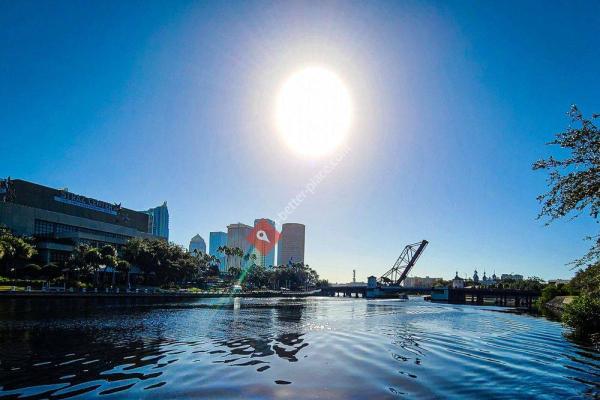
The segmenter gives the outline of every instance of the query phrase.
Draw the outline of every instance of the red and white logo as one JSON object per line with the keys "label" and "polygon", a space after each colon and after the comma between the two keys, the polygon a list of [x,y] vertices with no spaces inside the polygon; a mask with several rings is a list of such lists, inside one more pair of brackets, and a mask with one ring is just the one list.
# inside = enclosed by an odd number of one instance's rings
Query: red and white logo
{"label": "red and white logo", "polygon": [[249,243],[254,246],[257,251],[262,255],[266,255],[270,253],[278,242],[280,234],[272,224],[266,219],[260,219],[255,225],[246,238]]}

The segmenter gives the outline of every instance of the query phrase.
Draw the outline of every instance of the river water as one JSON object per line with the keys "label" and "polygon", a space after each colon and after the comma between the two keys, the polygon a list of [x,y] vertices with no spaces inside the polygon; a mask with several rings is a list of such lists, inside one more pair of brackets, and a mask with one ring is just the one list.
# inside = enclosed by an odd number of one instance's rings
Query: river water
{"label": "river water", "polygon": [[600,398],[600,353],[588,345],[574,343],[564,336],[565,330],[559,323],[542,318],[510,313],[500,308],[427,303],[416,297],[408,301],[334,298],[279,299],[206,299],[174,303],[151,304],[122,300],[0,300],[0,398],[98,398],[109,399],[138,398],[158,399],[193,398],[377,399],[390,398],[561,398]]}

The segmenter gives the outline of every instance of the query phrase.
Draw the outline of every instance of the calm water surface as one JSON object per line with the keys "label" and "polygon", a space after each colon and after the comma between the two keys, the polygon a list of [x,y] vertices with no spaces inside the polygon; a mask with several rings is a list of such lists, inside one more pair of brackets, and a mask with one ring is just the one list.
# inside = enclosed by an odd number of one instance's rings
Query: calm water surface
{"label": "calm water surface", "polygon": [[600,354],[591,347],[574,343],[565,338],[560,324],[545,319],[500,312],[498,308],[432,304],[413,298],[409,301],[330,298],[303,299],[205,299],[182,303],[154,304],[100,300],[0,300],[0,398],[96,398],[111,399],[134,398],[164,399],[185,398],[330,398],[334,399],[397,398],[600,398]]}

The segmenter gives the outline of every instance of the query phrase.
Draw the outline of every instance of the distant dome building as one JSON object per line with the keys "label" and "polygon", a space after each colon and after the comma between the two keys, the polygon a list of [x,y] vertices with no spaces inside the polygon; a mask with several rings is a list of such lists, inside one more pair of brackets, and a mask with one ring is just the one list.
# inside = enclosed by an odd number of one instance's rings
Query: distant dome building
{"label": "distant dome building", "polygon": [[206,254],[206,244],[203,238],[198,234],[196,234],[190,241],[189,248],[189,252],[192,253],[196,250],[202,253],[202,254]]}
{"label": "distant dome building", "polygon": [[486,287],[491,286],[496,284],[495,274],[492,276],[488,277],[487,278],[486,273],[485,270],[482,279],[481,284]]}
{"label": "distant dome building", "polygon": [[477,270],[474,271],[473,280],[474,284],[477,285],[479,284],[479,279],[478,275]]}

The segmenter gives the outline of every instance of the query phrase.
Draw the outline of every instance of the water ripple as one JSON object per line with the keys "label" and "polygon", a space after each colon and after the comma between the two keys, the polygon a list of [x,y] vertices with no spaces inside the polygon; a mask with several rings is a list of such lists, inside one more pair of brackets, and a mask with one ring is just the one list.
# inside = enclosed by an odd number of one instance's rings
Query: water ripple
{"label": "water ripple", "polygon": [[504,313],[499,308],[430,304],[414,298],[409,301],[313,298],[309,299],[220,299],[161,304],[106,302],[95,304],[74,302],[57,309],[52,319],[47,318],[48,304],[28,303],[0,304],[0,398],[25,398],[193,398],[352,398],[594,398],[600,396],[600,354],[593,347],[568,341],[560,324],[540,318]]}

